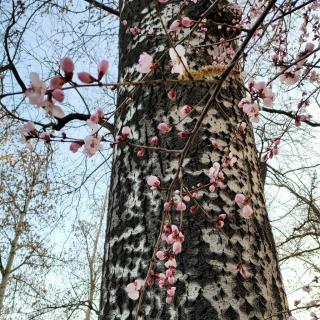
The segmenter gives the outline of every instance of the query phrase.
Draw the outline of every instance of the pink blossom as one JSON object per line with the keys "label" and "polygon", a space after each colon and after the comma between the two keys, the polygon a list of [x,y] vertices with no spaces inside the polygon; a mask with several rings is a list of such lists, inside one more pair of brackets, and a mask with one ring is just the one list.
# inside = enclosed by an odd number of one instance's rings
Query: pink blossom
{"label": "pink blossom", "polygon": [[248,205],[246,205],[242,208],[241,215],[246,218],[248,218],[252,216],[253,212],[253,210],[251,206],[247,204]]}
{"label": "pink blossom", "polygon": [[159,140],[157,136],[153,136],[151,139],[151,145],[156,146],[159,144]]}
{"label": "pink blossom", "polygon": [[173,297],[169,296],[166,297],[166,302],[167,304],[171,304],[173,301]]}
{"label": "pink blossom", "polygon": [[238,106],[244,110],[242,111],[248,114],[250,111],[251,113],[252,108],[252,104],[253,104],[252,100],[248,98],[244,98],[239,102]]}
{"label": "pink blossom", "polygon": [[221,143],[215,140],[212,140],[211,143],[213,148],[214,148],[222,152],[224,151],[225,147],[221,145]]}
{"label": "pink blossom", "polygon": [[196,206],[198,205],[194,205],[190,207],[190,214],[194,215],[196,212],[198,207]]}
{"label": "pink blossom", "polygon": [[306,53],[310,53],[314,50],[315,46],[313,43],[309,42],[306,44],[305,51]]}
{"label": "pink blossom", "polygon": [[215,222],[215,225],[217,229],[222,229],[224,226],[224,222],[226,218],[226,214],[220,214],[218,218]]}
{"label": "pink blossom", "polygon": [[91,128],[94,133],[98,131],[100,127],[98,124],[99,120],[97,116],[94,114],[89,117],[91,118],[86,121],[87,125]]}
{"label": "pink blossom", "polygon": [[171,0],[158,0],[160,4],[161,3],[164,4],[169,2]]}
{"label": "pink blossom", "polygon": [[165,202],[164,205],[164,210],[168,211],[171,207],[171,203],[169,202]]}
{"label": "pink blossom", "polygon": [[167,133],[171,131],[172,129],[172,127],[168,124],[164,123],[160,123],[157,127],[160,132],[163,133]]}
{"label": "pink blossom", "polygon": [[237,193],[234,200],[240,207],[243,206],[244,206],[247,200],[247,198],[242,194],[238,193],[238,195]]}
{"label": "pink blossom", "polygon": [[212,179],[216,179],[214,178],[218,177],[218,175],[220,171],[220,164],[217,162],[215,162],[211,168],[209,170],[209,177]]}
{"label": "pink blossom", "polygon": [[126,138],[127,138],[131,135],[131,131],[130,127],[126,126],[124,127],[123,127],[121,132],[123,137]]}
{"label": "pink blossom", "polygon": [[64,94],[62,90],[60,89],[56,89],[52,91],[52,97],[59,102],[63,102],[64,98]]}
{"label": "pink blossom", "polygon": [[178,255],[177,254],[181,253],[182,249],[182,245],[181,242],[177,241],[178,242],[174,242],[173,245],[172,249],[174,253],[174,254]]}
{"label": "pink blossom", "polygon": [[167,295],[171,297],[173,297],[175,295],[176,287],[172,287],[167,290]]}
{"label": "pink blossom", "polygon": [[262,99],[264,103],[267,107],[271,107],[275,99],[275,95],[272,91],[271,88],[266,86],[265,82],[261,81],[254,84],[254,86],[257,92],[259,97],[262,98]]}
{"label": "pink blossom", "polygon": [[172,65],[173,65],[171,72],[171,73],[175,74],[176,73],[180,75],[181,76],[187,76],[189,68],[188,65],[187,61],[185,57],[185,53],[186,53],[185,49],[182,45],[178,45],[174,48],[176,49],[170,48],[169,50],[169,54],[172,61]]}
{"label": "pink blossom", "polygon": [[96,124],[99,122],[99,116],[95,113],[93,114],[91,114],[89,120],[90,118],[90,121]]}
{"label": "pink blossom", "polygon": [[176,98],[177,94],[175,89],[171,89],[168,93],[168,95],[167,93],[169,99],[172,101],[176,101]]}
{"label": "pink blossom", "polygon": [[236,271],[237,269],[241,275],[244,279],[247,279],[249,275],[248,274],[246,270],[245,269],[242,264],[241,265],[240,263],[235,266]]}
{"label": "pink blossom", "polygon": [[129,298],[133,300],[137,300],[139,297],[139,292],[142,286],[143,281],[138,279],[131,283],[126,286],[126,290]]}
{"label": "pink blossom", "polygon": [[153,62],[153,57],[147,53],[145,52],[144,52],[140,55],[138,64],[137,69],[138,72],[146,74],[150,72],[152,70]]}
{"label": "pink blossom", "polygon": [[306,285],[302,287],[302,290],[308,293],[309,293],[313,290],[312,289],[310,285]]}
{"label": "pink blossom", "polygon": [[186,210],[186,206],[184,202],[183,201],[179,201],[175,203],[175,207],[177,211],[184,211]]}
{"label": "pink blossom", "polygon": [[166,251],[159,251],[156,253],[156,257],[160,260],[164,260],[166,259],[168,255]]}
{"label": "pink blossom", "polygon": [[312,70],[310,73],[310,81],[313,82],[318,81],[319,79],[319,75],[316,71]]}
{"label": "pink blossom", "polygon": [[191,196],[185,195],[183,198],[183,199],[185,202],[189,202],[191,200],[190,197]]}
{"label": "pink blossom", "polygon": [[117,135],[115,139],[117,143],[120,143],[124,141],[125,140],[123,136],[121,135]]}
{"label": "pink blossom", "polygon": [[109,66],[109,62],[107,60],[103,60],[99,63],[98,68],[98,80],[101,80],[104,75],[108,72]]}
{"label": "pink blossom", "polygon": [[229,154],[224,160],[222,165],[224,168],[229,167],[233,167],[236,162],[237,162],[237,158],[235,156],[234,157],[232,152],[229,153]]}
{"label": "pink blossom", "polygon": [[165,276],[168,278],[173,276],[176,270],[175,268],[171,267],[167,269],[165,273]]}
{"label": "pink blossom", "polygon": [[177,266],[176,260],[175,258],[171,258],[165,263],[165,267],[168,268],[173,267],[171,268],[176,268]]}
{"label": "pink blossom", "polygon": [[139,151],[138,149],[137,156],[140,157],[144,157],[145,153],[145,149],[140,149]]}
{"label": "pink blossom", "polygon": [[148,286],[152,286],[154,283],[156,277],[156,273],[152,270],[150,272],[150,276],[148,277],[146,281]]}
{"label": "pink blossom", "polygon": [[254,103],[251,99],[245,98],[244,98],[239,102],[238,106],[243,109],[243,112],[247,114],[249,117],[251,122],[258,122],[259,120],[259,115],[260,111],[259,107],[255,101]]}
{"label": "pink blossom", "polygon": [[43,101],[43,106],[44,106],[48,114],[49,115],[57,118],[61,118],[65,117],[65,114],[63,110],[60,106],[54,104],[50,101],[45,101],[44,103]]}
{"label": "pink blossom", "polygon": [[260,109],[258,105],[256,104],[255,104],[252,109],[251,113],[249,115],[250,121],[254,123],[258,123],[259,121]]}
{"label": "pink blossom", "polygon": [[104,116],[105,114],[103,107],[98,107],[96,111],[96,113],[101,120]]}
{"label": "pink blossom", "polygon": [[141,33],[141,29],[140,29],[137,27],[130,27],[132,28],[128,28],[126,32],[131,34],[133,35],[137,35]]}
{"label": "pink blossom", "polygon": [[316,313],[312,312],[310,314],[311,320],[319,320],[319,319]]}
{"label": "pink blossom", "polygon": [[71,152],[75,153],[83,146],[84,142],[73,142],[71,143],[69,148]]}
{"label": "pink blossom", "polygon": [[66,74],[70,74],[74,72],[74,64],[71,58],[70,57],[67,57],[63,58],[60,62],[60,67]]}
{"label": "pink blossom", "polygon": [[189,134],[185,131],[179,131],[178,133],[178,137],[181,139],[185,139],[188,135]]}
{"label": "pink blossom", "polygon": [[194,20],[191,19],[187,17],[183,17],[181,21],[181,23],[184,27],[189,28],[194,24]]}
{"label": "pink blossom", "polygon": [[252,87],[258,91],[262,91],[265,90],[266,86],[266,83],[263,81],[258,82],[254,82],[253,79],[250,79],[250,85],[251,89]]}
{"label": "pink blossom", "polygon": [[287,71],[282,74],[281,73],[280,79],[283,83],[288,85],[292,85],[298,82],[299,81],[300,71],[301,70],[298,70],[294,71]]}
{"label": "pink blossom", "polygon": [[46,132],[42,132],[39,137],[41,138],[39,139],[42,139],[47,142],[49,142],[51,138],[50,133]]}
{"label": "pink blossom", "polygon": [[178,32],[180,31],[182,26],[181,21],[182,20],[174,20],[170,26],[169,29],[170,32]]}
{"label": "pink blossom", "polygon": [[99,115],[98,117],[97,113],[93,113],[92,115],[91,113],[89,120],[90,118],[90,121],[97,124],[98,122],[99,124]]}
{"label": "pink blossom", "polygon": [[159,181],[158,177],[152,175],[147,178],[147,184],[152,187],[151,188],[152,190],[156,190],[156,189],[160,188],[160,179]]}
{"label": "pink blossom", "polygon": [[28,97],[29,101],[30,104],[38,106],[42,106],[44,101],[44,97],[46,92],[46,84],[42,81],[37,73],[31,71],[30,76],[30,81],[31,87],[29,88],[25,91],[25,95]]}
{"label": "pink blossom", "polygon": [[177,254],[181,252],[182,248],[181,244],[184,242],[184,236],[179,230],[177,226],[173,225],[171,227],[171,232],[165,239],[165,241],[169,244],[173,244],[173,250],[175,254]]}
{"label": "pink blossom", "polygon": [[317,300],[311,300],[309,303],[310,306],[317,306],[318,304]]}
{"label": "pink blossom", "polygon": [[36,136],[36,130],[33,122],[29,121],[28,121],[19,128],[19,131],[22,137],[23,142],[26,143],[29,138],[33,136]]}
{"label": "pink blossom", "polygon": [[166,271],[167,280],[170,285],[173,285],[176,281],[176,280],[174,276],[174,275],[171,276],[167,276],[168,271],[171,271],[172,269],[173,268],[169,269]]}
{"label": "pink blossom", "polygon": [[57,75],[52,78],[51,79],[49,83],[50,89],[53,90],[57,89],[61,89],[64,83],[64,79],[60,76]]}
{"label": "pink blossom", "polygon": [[101,142],[102,137],[98,136],[88,135],[84,140],[84,146],[86,153],[89,157],[92,157],[98,151],[103,149]]}
{"label": "pink blossom", "polygon": [[22,127],[24,132],[29,133],[27,134],[35,132],[36,130],[33,122],[29,121],[25,123]]}
{"label": "pink blossom", "polygon": [[148,27],[147,31],[148,29],[148,35],[154,35],[155,34],[155,30],[151,27]]}
{"label": "pink blossom", "polygon": [[238,126],[238,130],[240,133],[244,133],[247,125],[245,122],[241,122]]}
{"label": "pink blossom", "polygon": [[159,287],[162,288],[165,286],[166,276],[165,274],[161,273],[157,275],[157,278],[159,282]]}
{"label": "pink blossom", "polygon": [[220,169],[220,164],[217,162],[215,162],[211,168],[210,167],[208,175],[210,178],[210,182],[211,184],[209,188],[210,192],[214,192],[216,188],[216,187],[221,188],[223,187],[224,174],[223,173]]}
{"label": "pink blossom", "polygon": [[300,299],[296,299],[295,301],[294,299],[294,306],[298,306],[301,302],[301,300]]}
{"label": "pink blossom", "polygon": [[154,282],[154,278],[152,277],[148,277],[148,279],[146,281],[148,286],[153,286]]}
{"label": "pink blossom", "polygon": [[306,115],[300,114],[302,115],[297,115],[295,119],[295,125],[296,127],[300,127],[302,122],[304,122],[308,121],[311,117],[310,115]]}
{"label": "pink blossom", "polygon": [[188,105],[184,105],[181,109],[181,111],[180,111],[183,116],[186,116],[192,112],[192,108]]}
{"label": "pink blossom", "polygon": [[79,72],[78,75],[79,80],[84,83],[89,84],[94,82],[97,80],[94,77],[87,72]]}

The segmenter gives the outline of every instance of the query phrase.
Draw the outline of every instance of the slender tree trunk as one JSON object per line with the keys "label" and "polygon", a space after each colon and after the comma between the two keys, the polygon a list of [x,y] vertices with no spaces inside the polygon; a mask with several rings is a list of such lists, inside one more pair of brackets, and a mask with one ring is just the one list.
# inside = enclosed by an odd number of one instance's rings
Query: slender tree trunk
{"label": "slender tree trunk", "polygon": [[107,205],[108,196],[108,192],[106,192],[102,205],[100,209],[100,213],[96,232],[94,240],[92,253],[88,259],[89,275],[89,282],[87,296],[88,297],[87,301],[89,306],[87,308],[85,312],[85,316],[84,320],[91,320],[91,307],[93,303],[95,296],[96,290],[99,285],[97,282],[97,271],[96,266],[98,258],[98,249],[99,239],[101,239],[102,226],[105,218],[105,214]]}
{"label": "slender tree trunk", "polygon": [[17,226],[15,230],[15,236],[11,243],[10,252],[9,251],[7,262],[3,272],[0,284],[0,315],[4,306],[4,301],[6,293],[7,288],[9,283],[10,276],[12,271],[14,260],[16,256],[18,243],[19,240],[23,229],[23,224],[25,220],[25,214],[21,214],[18,221]]}
{"label": "slender tree trunk", "polygon": [[[177,258],[177,291],[172,305],[165,304],[165,291],[154,287],[147,289],[139,319],[161,319],[260,320],[286,309],[286,299],[279,270],[274,242],[265,206],[259,167],[251,123],[246,119],[248,127],[247,134],[234,137],[238,124],[243,120],[243,114],[237,105],[243,94],[241,78],[229,76],[224,83],[217,98],[211,105],[197,136],[188,153],[183,166],[183,184],[190,188],[200,182],[208,183],[209,179],[206,173],[215,161],[221,161],[221,154],[212,148],[210,140],[216,140],[225,145],[231,144],[230,149],[238,159],[235,167],[224,170],[226,188],[220,189],[215,193],[203,192],[200,202],[204,209],[215,219],[223,212],[227,214],[223,232],[216,230],[212,222],[207,221],[198,213],[193,216],[187,213],[183,216],[182,231],[185,236],[182,253]],[[136,151],[126,145],[118,145],[114,150],[102,287],[101,304],[101,320],[134,319],[137,301],[129,300],[125,291],[125,286],[137,278],[145,279],[159,232],[163,213],[163,199],[158,191],[150,191],[145,178],[150,175],[159,176],[162,187],[168,187],[177,171],[179,155],[149,152],[142,158],[136,157]],[[121,2],[121,20],[128,20],[128,26],[137,26],[144,30],[148,27],[155,27],[155,37],[127,35],[124,27],[120,27],[120,80],[136,80],[139,76],[134,69],[141,53],[145,51],[159,59],[169,46],[157,14],[156,1],[134,0]],[[172,87],[163,86],[142,88],[135,92],[133,99],[128,103],[122,104],[129,91],[119,91],[119,103],[122,107],[115,122],[118,131],[127,124],[133,131],[132,138],[142,144],[150,145],[151,136],[158,135],[157,126],[159,122],[176,123],[180,120],[177,107],[170,104],[166,94]],[[177,86],[177,105],[190,104],[196,110],[184,125],[178,125],[180,129],[191,131],[210,97],[206,95],[210,88],[207,83]],[[212,54],[218,50],[212,47],[199,54],[193,46],[187,46],[187,56],[191,68],[210,65],[212,61]],[[239,192],[251,197],[254,215],[250,220],[242,218],[233,200]],[[217,1],[217,5],[211,9],[208,18],[227,23],[234,18],[225,1]],[[177,139],[177,132],[175,128],[169,134],[160,137],[162,147],[182,150],[187,140]],[[166,26],[179,16],[177,10],[180,0],[161,7]],[[197,5],[185,14],[196,20],[211,5],[212,1],[198,1]],[[202,42],[212,42],[222,36],[226,38],[232,36],[225,30],[212,27]],[[250,274],[245,280],[234,267],[240,262]],[[167,53],[165,60],[161,62],[161,67],[169,64],[169,57]],[[163,272],[163,263],[156,266],[156,272]],[[163,73],[156,71],[152,77],[161,78]],[[285,319],[285,315],[277,315],[271,319]],[[172,217],[179,224],[179,213]]]}

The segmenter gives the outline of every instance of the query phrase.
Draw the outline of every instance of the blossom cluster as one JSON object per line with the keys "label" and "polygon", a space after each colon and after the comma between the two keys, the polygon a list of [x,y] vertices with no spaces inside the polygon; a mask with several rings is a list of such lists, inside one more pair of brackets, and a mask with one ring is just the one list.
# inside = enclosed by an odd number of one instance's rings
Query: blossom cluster
{"label": "blossom cluster", "polygon": [[[173,246],[166,250],[156,252],[156,257],[161,261],[166,261],[164,265],[166,269],[165,273],[155,273],[153,270],[150,274],[147,280],[147,284],[150,286],[154,284],[157,280],[159,288],[165,289],[167,294],[166,303],[171,304],[173,300],[175,294],[176,288],[174,285],[176,281],[175,275],[177,266],[176,258],[175,258],[177,254],[181,253],[182,249],[182,244],[184,241],[184,236],[176,225],[165,224],[162,232],[161,239],[168,244]],[[126,289],[129,298],[135,300],[139,298],[139,291],[141,288],[141,280],[136,280],[128,285],[127,285]]]}
{"label": "blossom cluster", "polygon": [[236,203],[241,209],[241,214],[244,218],[248,218],[252,216],[253,212],[253,210],[250,204],[250,199],[240,193],[236,194],[234,201],[236,202]]}
{"label": "blossom cluster", "polygon": [[279,137],[273,139],[272,146],[268,147],[267,148],[265,156],[264,154],[261,160],[263,161],[267,161],[268,159],[272,159],[274,156],[279,154],[279,146],[281,141]]}

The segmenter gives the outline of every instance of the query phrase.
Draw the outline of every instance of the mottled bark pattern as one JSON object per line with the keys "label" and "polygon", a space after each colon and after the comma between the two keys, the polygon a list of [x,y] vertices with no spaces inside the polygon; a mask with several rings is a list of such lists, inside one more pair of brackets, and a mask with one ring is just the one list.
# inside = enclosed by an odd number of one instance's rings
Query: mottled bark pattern
{"label": "mottled bark pattern", "polygon": [[[191,216],[186,212],[182,231],[186,238],[182,252],[178,257],[178,276],[176,296],[172,305],[165,305],[165,291],[154,287],[147,290],[142,314],[139,319],[149,319],[188,320],[195,319],[226,320],[263,319],[286,308],[286,300],[277,261],[275,246],[265,206],[259,167],[252,129],[248,121],[248,133],[233,140],[231,150],[239,159],[234,168],[224,170],[226,188],[215,193],[202,192],[201,204],[214,218],[224,211],[228,216],[224,229],[225,235],[217,230],[199,214]],[[101,320],[117,320],[132,319],[138,302],[128,299],[125,289],[126,285],[136,279],[144,279],[159,231],[162,215],[163,200],[159,192],[150,190],[146,182],[146,177],[152,174],[159,177],[163,186],[168,186],[177,169],[178,157],[161,153],[147,152],[144,158],[138,158],[135,151],[127,146],[116,146],[114,151],[103,279],[101,302]],[[206,173],[215,161],[221,161],[221,155],[210,146],[210,141],[214,139],[226,144],[233,138],[236,126],[244,117],[237,105],[243,94],[241,80],[229,77],[204,122],[197,138],[186,159],[184,169],[184,182],[189,188],[199,182],[208,183],[209,179]],[[163,86],[139,89],[132,100],[117,119],[115,124],[118,131],[125,125],[129,125],[133,132],[133,140],[141,144],[150,144],[151,137],[158,134],[156,127],[159,122],[177,122],[179,115],[176,108],[171,105],[166,94],[171,87]],[[157,31],[155,37],[127,35],[122,25],[120,35],[120,80],[136,80],[142,77],[134,69],[141,53],[145,51],[159,58],[168,46],[164,33]],[[121,3],[121,20],[127,20],[129,26],[161,28],[156,12],[154,1],[128,0]],[[208,84],[179,86],[177,106],[188,104],[194,106],[205,96],[209,88]],[[239,192],[251,197],[253,203],[254,217],[246,220],[240,216],[239,209],[234,203],[234,195]],[[210,48],[205,55],[196,54],[188,48],[188,59],[193,67],[208,64],[215,49]],[[177,139],[177,132],[175,128],[171,133],[161,138],[161,146],[173,149],[182,149],[185,142]],[[163,7],[162,15],[167,24],[177,17],[177,2]],[[202,101],[194,115],[178,129],[192,129],[206,101]],[[201,6],[193,8],[188,14],[195,19],[211,2],[206,0]],[[250,275],[249,279],[244,280],[234,267],[241,261]],[[231,19],[217,7],[212,12],[212,19]],[[126,98],[128,91],[122,90],[119,95],[119,105]],[[277,315],[271,319],[285,319],[284,315]],[[163,272],[162,262],[156,271]],[[159,71],[152,77],[161,78]],[[217,35],[211,34],[211,40]],[[165,63],[169,60],[168,53]]]}

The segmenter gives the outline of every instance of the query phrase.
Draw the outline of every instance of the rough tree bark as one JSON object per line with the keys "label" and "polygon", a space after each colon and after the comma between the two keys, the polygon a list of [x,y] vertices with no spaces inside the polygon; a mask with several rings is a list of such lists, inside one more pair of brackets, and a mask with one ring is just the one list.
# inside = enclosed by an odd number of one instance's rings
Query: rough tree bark
{"label": "rough tree bark", "polygon": [[[208,183],[209,179],[206,173],[215,161],[221,161],[221,155],[211,147],[210,141],[215,139],[227,146],[232,141],[230,150],[240,159],[233,168],[224,170],[226,187],[214,193],[203,192],[201,203],[214,220],[222,211],[228,216],[223,234],[215,229],[212,223],[204,219],[199,213],[194,216],[185,213],[182,230],[186,239],[183,245],[183,251],[178,257],[178,276],[176,296],[172,305],[165,305],[164,292],[156,288],[147,288],[140,319],[210,319],[233,320],[242,319],[261,320],[285,309],[287,304],[277,260],[275,245],[266,210],[257,154],[251,125],[247,118],[248,132],[234,139],[237,124],[243,119],[243,112],[236,106],[244,94],[241,79],[237,76],[230,76],[225,81],[217,98],[213,103],[184,162],[184,184],[190,188],[200,182]],[[115,146],[114,151],[111,182],[101,301],[101,320],[134,319],[137,302],[129,300],[124,289],[127,284],[138,278],[145,279],[161,224],[163,200],[159,192],[149,190],[146,181],[146,176],[155,175],[161,179],[162,186],[168,186],[177,171],[179,155],[149,152],[142,158],[136,157],[136,151],[127,146]],[[161,26],[156,7],[157,1],[131,0],[121,1],[120,8],[121,20],[128,20],[128,26],[155,27],[156,33],[154,37],[126,35],[124,26],[120,26],[120,80],[136,80],[141,76],[134,70],[140,54],[145,51],[159,58],[169,46]],[[177,108],[171,105],[167,97],[170,86],[162,85],[158,87],[141,88],[136,91],[132,100],[122,108],[114,123],[118,131],[127,124],[133,130],[133,139],[141,144],[150,144],[151,137],[158,134],[156,126],[159,122],[176,123],[179,119]],[[193,128],[209,97],[204,98],[211,87],[206,83],[177,86],[177,106],[188,104],[197,109],[189,121],[178,128],[188,130]],[[211,64],[213,54],[218,52],[213,46],[200,54],[190,45],[186,51],[191,69]],[[251,197],[255,217],[249,219],[243,219],[233,201],[238,191]],[[212,7],[207,18],[217,21],[227,22],[234,18],[227,1],[216,1],[216,5]],[[160,8],[166,26],[178,17],[177,6],[182,1],[175,1]],[[172,149],[182,149],[185,142],[176,138],[178,131],[174,130],[161,139],[161,146]],[[192,6],[186,15],[197,20],[202,13],[212,5],[213,1],[198,1],[197,6]],[[231,36],[226,29],[219,30],[212,26],[203,42],[213,41],[221,36],[226,38]],[[250,276],[246,281],[234,267],[239,262],[246,268]],[[118,106],[122,104],[129,92],[122,90],[119,94]],[[160,66],[169,65],[168,54]],[[163,74],[156,70],[153,78],[161,78]],[[285,319],[284,315],[279,314],[271,319]],[[156,270],[163,271],[161,263]]]}

